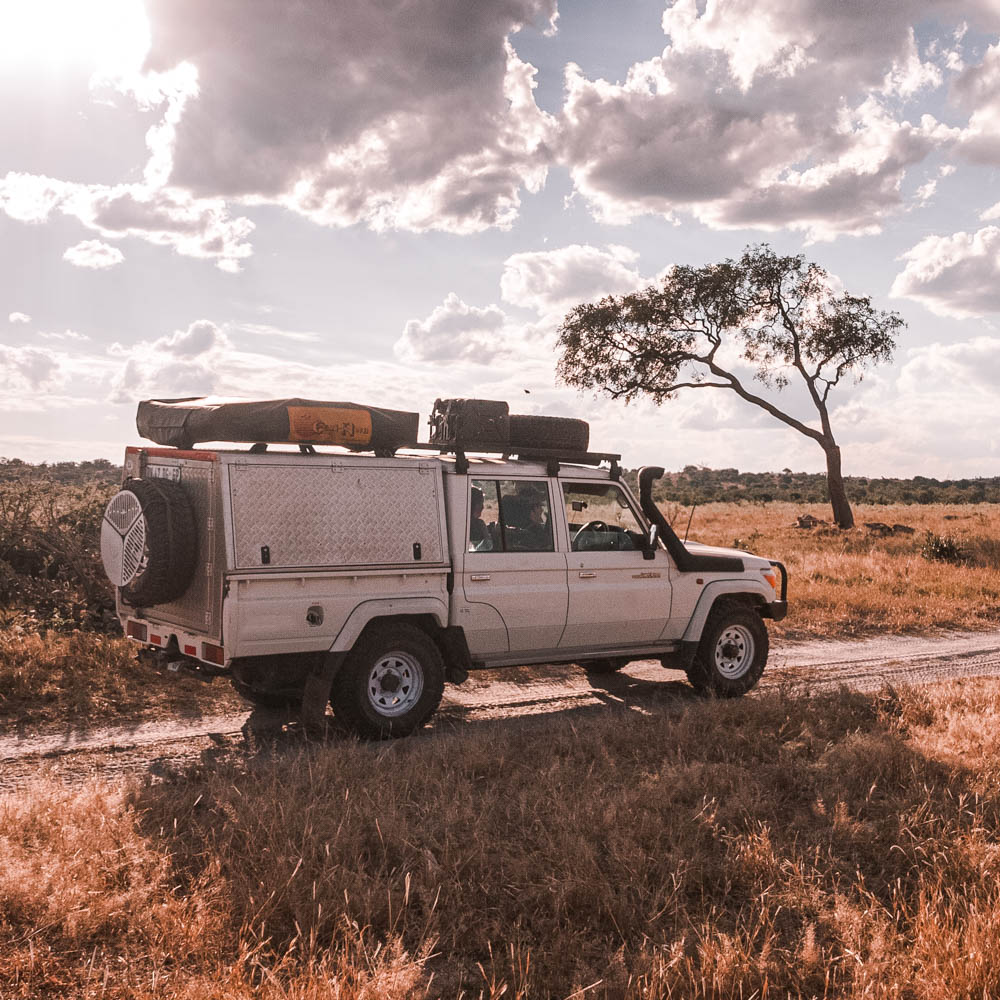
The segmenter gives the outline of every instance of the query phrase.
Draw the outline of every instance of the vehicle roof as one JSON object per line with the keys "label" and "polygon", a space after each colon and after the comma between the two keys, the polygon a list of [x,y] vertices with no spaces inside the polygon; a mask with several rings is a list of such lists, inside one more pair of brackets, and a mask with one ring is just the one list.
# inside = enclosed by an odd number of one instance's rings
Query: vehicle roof
{"label": "vehicle roof", "polygon": [[[144,451],[152,461],[174,458],[180,460],[214,459],[225,462],[240,462],[297,466],[309,465],[368,466],[376,464],[380,467],[397,465],[403,467],[413,463],[438,464],[446,475],[458,474],[456,455],[399,451],[393,458],[333,449],[307,454],[296,450],[275,448],[266,452],[252,452],[246,449],[218,448],[200,448],[183,451],[154,445],[127,449]],[[514,476],[549,477],[548,463],[540,460],[522,460],[495,455],[467,454],[469,477]],[[610,468],[560,462],[558,476],[568,478],[607,480],[611,478]]]}

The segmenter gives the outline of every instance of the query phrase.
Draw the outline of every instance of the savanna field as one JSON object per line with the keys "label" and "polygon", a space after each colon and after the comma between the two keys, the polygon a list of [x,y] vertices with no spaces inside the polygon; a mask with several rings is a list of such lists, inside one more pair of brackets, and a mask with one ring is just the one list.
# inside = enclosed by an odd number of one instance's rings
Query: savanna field
{"label": "savanna field", "polygon": [[[795,696],[771,689],[735,702],[668,700],[645,713],[606,708],[555,721],[523,719],[433,731],[392,745],[295,743],[114,786],[95,781],[70,788],[42,771],[33,787],[0,798],[0,997],[739,997],[980,998],[1000,995],[1000,683],[969,680],[913,690]],[[0,726],[8,735],[48,727],[238,710],[243,703],[226,687],[156,676],[117,634],[94,545],[101,510],[117,479],[114,470],[96,468],[68,483],[30,473],[0,483]],[[707,543],[743,547],[786,563],[790,578],[788,620],[772,627],[772,641],[1000,626],[1000,507],[994,503],[857,505],[857,529],[795,528],[799,515],[830,518],[822,503],[703,503],[694,513],[689,535]],[[913,533],[875,534],[864,522],[907,525]],[[682,536],[690,510],[670,511]]]}

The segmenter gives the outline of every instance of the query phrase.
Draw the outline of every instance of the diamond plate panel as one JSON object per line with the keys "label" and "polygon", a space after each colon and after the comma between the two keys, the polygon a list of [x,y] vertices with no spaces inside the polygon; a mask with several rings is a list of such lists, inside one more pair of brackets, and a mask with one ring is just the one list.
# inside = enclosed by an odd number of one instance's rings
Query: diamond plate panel
{"label": "diamond plate panel", "polygon": [[[222,575],[225,561],[224,538],[221,530],[216,530],[216,526],[221,524],[218,508],[219,491],[216,484],[218,472],[213,462],[176,460],[172,465],[180,468],[180,480],[192,502],[198,534],[197,558],[194,577],[184,594],[174,601],[156,606],[152,613],[156,620],[168,622],[218,639],[221,634]],[[142,474],[147,476],[156,475],[154,460]]]}
{"label": "diamond plate panel", "polygon": [[232,467],[230,475],[236,566],[241,569],[262,567],[262,547],[267,546],[271,567],[415,565],[414,544],[420,544],[420,564],[443,562],[439,476],[421,467],[244,465]]}

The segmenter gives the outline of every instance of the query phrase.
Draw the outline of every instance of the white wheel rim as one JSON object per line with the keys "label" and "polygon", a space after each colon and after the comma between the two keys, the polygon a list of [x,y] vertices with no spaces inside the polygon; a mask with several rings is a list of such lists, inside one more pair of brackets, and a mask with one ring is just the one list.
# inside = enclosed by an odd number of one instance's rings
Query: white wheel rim
{"label": "white wheel rim", "polygon": [[751,630],[741,625],[732,624],[726,627],[719,636],[715,648],[715,666],[720,675],[731,680],[739,679],[751,668],[755,654],[755,642]]}
{"label": "white wheel rim", "polygon": [[382,655],[376,662],[369,674],[366,688],[369,702],[375,712],[384,717],[397,717],[411,710],[420,699],[424,683],[422,667],[418,659],[406,652],[394,651]]}
{"label": "white wheel rim", "polygon": [[103,565],[110,580],[115,586],[123,587],[135,580],[144,567],[146,548],[146,524],[139,498],[132,491],[124,490],[114,496],[106,508],[101,529],[101,552]]}

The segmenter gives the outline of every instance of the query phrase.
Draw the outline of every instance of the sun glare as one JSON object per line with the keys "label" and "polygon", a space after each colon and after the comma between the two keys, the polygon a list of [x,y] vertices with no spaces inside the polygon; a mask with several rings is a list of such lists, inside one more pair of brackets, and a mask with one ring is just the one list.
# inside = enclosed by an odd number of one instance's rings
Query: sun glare
{"label": "sun glare", "polygon": [[0,0],[0,70],[7,72],[29,70],[52,72],[82,70],[109,76],[127,73],[138,68],[149,46],[149,26],[141,0]]}

